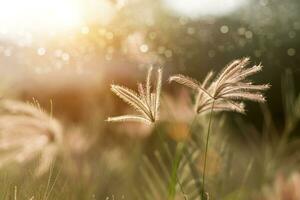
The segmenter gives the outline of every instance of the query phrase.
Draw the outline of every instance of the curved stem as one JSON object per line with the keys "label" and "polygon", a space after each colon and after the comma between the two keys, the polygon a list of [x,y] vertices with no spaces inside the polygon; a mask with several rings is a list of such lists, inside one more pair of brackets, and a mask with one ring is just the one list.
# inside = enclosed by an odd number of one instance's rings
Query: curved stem
{"label": "curved stem", "polygon": [[205,192],[205,176],[206,170],[207,156],[209,141],[210,132],[212,119],[213,108],[214,106],[215,100],[214,98],[212,105],[210,113],[208,128],[206,140],[205,152],[204,163],[203,172],[202,181],[203,185],[202,200],[205,200],[206,199]]}

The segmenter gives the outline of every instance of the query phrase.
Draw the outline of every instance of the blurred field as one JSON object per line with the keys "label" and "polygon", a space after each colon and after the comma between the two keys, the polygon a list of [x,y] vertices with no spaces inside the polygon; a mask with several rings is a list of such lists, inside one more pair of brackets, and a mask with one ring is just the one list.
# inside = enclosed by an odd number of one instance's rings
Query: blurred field
{"label": "blurred field", "polygon": [[[22,2],[2,0],[0,6],[0,200],[76,200],[87,199],[122,200],[205,200],[300,200],[300,140],[299,136],[300,98],[299,91],[300,65],[300,2],[296,0],[281,1],[277,0],[189,0],[185,2],[165,0],[81,0],[41,1],[31,0]],[[262,64],[264,67],[262,71],[250,77],[250,81],[256,84],[271,83],[271,88],[262,93],[266,98],[266,103],[246,102],[246,113],[218,112],[200,114],[194,113],[195,92],[177,84],[169,83],[168,78],[175,74],[184,74],[202,82],[209,71],[220,72],[232,60],[250,56],[250,66]],[[144,84],[147,71],[152,65],[153,71],[152,90],[156,87],[156,69],[161,68],[163,72],[159,112],[159,118],[151,125],[133,122],[111,123],[106,121],[108,117],[139,113],[111,92],[111,84],[123,85],[137,92],[139,82]],[[205,188],[203,180],[206,145],[206,135],[210,132],[205,173]]]}

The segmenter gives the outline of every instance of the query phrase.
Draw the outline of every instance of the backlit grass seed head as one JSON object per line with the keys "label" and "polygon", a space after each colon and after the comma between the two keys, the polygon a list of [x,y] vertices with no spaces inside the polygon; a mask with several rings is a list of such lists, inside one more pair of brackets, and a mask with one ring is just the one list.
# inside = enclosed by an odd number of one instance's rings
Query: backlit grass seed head
{"label": "backlit grass seed head", "polygon": [[157,71],[156,90],[151,92],[151,78],[153,69],[151,66],[148,71],[145,84],[138,83],[138,93],[130,89],[123,86],[115,85],[111,85],[111,91],[114,93],[124,101],[134,108],[141,115],[126,115],[114,117],[109,117],[106,121],[113,122],[132,121],[136,122],[140,122],[148,124],[152,124],[154,122],[158,120],[159,114],[160,95],[161,91],[162,73],[162,69],[158,69]]}
{"label": "backlit grass seed head", "polygon": [[262,65],[259,64],[249,68],[246,68],[249,62],[249,58],[244,58],[242,59],[235,60],[229,64],[218,74],[214,80],[212,80],[214,73],[210,71],[208,74],[202,83],[201,83],[196,80],[186,76],[182,75],[177,75],[171,76],[169,80],[170,82],[174,81],[178,83],[186,86],[196,91],[197,93],[195,100],[195,111],[198,113],[203,113],[209,111],[213,107],[213,111],[233,111],[241,113],[245,113],[245,107],[242,100],[247,100],[259,102],[264,102],[265,98],[261,92],[269,88],[270,86],[269,84],[259,85],[253,85],[252,82],[247,81],[246,78],[262,70]]}
{"label": "backlit grass seed head", "polygon": [[55,159],[62,142],[62,126],[56,119],[52,118],[49,114],[42,110],[38,104],[35,105],[13,100],[1,100],[0,105],[0,151],[3,155],[0,160],[0,167],[12,162],[17,162],[21,163],[30,161],[37,158],[40,158],[38,167],[35,172],[40,175],[47,171],[54,159]]}

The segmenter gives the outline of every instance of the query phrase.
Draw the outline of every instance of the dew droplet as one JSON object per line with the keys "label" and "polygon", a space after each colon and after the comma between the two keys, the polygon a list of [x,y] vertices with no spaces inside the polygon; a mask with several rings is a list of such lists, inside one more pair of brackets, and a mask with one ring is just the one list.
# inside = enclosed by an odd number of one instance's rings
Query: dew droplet
{"label": "dew droplet", "polygon": [[225,25],[224,25],[220,27],[220,32],[224,34],[228,33],[229,31],[229,27]]}
{"label": "dew droplet", "polygon": [[287,54],[290,56],[294,56],[296,54],[296,50],[294,48],[290,48],[287,50]]}
{"label": "dew droplet", "polygon": [[250,31],[246,31],[245,33],[245,37],[248,39],[252,39],[253,35],[254,34]]}
{"label": "dew droplet", "polygon": [[140,47],[140,51],[143,53],[144,53],[148,52],[149,48],[148,45],[144,44],[143,43]]}
{"label": "dew droplet", "polygon": [[41,47],[42,48],[38,48],[37,53],[40,57],[41,56],[45,55],[46,51],[46,49]]}

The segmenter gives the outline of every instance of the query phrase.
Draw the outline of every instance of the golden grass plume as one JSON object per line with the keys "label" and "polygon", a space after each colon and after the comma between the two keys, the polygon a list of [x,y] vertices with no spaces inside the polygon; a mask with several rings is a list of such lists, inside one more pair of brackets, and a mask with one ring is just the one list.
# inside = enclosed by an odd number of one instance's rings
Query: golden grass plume
{"label": "golden grass plume", "polygon": [[114,93],[124,101],[134,108],[141,114],[139,115],[126,115],[114,117],[109,117],[106,121],[113,122],[120,122],[129,121],[140,122],[148,124],[151,124],[159,119],[159,115],[160,95],[161,91],[162,73],[162,69],[157,69],[157,75],[156,88],[154,92],[151,92],[151,78],[153,69],[151,66],[148,70],[146,81],[145,85],[141,83],[138,83],[138,93],[130,89],[123,86],[111,84],[111,91]]}
{"label": "golden grass plume", "polygon": [[246,80],[246,78],[262,70],[262,65],[259,64],[249,68],[246,68],[249,62],[249,58],[244,58],[235,60],[230,63],[218,74],[214,80],[212,80],[214,73],[210,71],[202,83],[200,83],[194,79],[180,74],[169,77],[169,81],[172,82],[173,81],[186,86],[198,92],[195,101],[195,111],[198,113],[204,113],[208,111],[213,107],[213,111],[233,111],[241,113],[245,113],[245,106],[241,100],[247,100],[259,102],[264,102],[265,98],[261,92],[269,88],[270,86],[269,84],[255,85],[251,82]]}
{"label": "golden grass plume", "polygon": [[0,138],[1,136],[0,145],[0,151],[2,155],[0,159],[0,167],[12,162],[17,162],[21,163],[30,161],[39,157],[39,165],[36,170],[36,174],[40,175],[46,172],[55,158],[62,142],[62,136],[63,128],[61,124],[49,114],[42,110],[36,100],[34,103],[25,103],[20,101],[4,99],[0,101]]}

